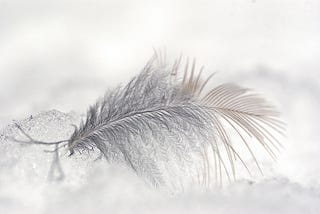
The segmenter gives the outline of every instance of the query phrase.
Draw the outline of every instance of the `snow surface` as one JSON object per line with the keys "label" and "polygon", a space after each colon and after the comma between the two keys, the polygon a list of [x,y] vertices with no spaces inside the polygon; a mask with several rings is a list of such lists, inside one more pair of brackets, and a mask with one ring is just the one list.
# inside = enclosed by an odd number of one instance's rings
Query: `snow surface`
{"label": "snow surface", "polygon": [[[223,188],[218,188],[210,190],[187,190],[177,193],[151,187],[126,167],[119,165],[110,165],[104,159],[96,161],[96,154],[79,154],[69,157],[67,153],[62,152],[61,159],[62,166],[65,173],[65,180],[59,181],[47,175],[52,161],[52,154],[44,152],[45,146],[18,144],[7,137],[12,136],[19,138],[24,137],[13,123],[1,130],[0,155],[0,213],[131,213],[320,213],[320,187],[304,186],[291,180],[287,177],[276,175],[265,177],[257,181],[242,179]],[[79,122],[80,116],[74,113],[65,114],[56,110],[36,114],[22,121],[15,121],[34,138],[43,141],[52,141],[65,139],[71,134],[73,129],[71,125]]]}
{"label": "snow surface", "polygon": [[[159,1],[139,0],[135,1],[123,0],[94,1],[62,0],[51,1],[39,0],[0,0],[0,187],[0,213],[199,213],[320,213],[320,134],[319,130],[320,88],[320,0],[165,0]],[[31,135],[38,140],[51,141],[67,139],[74,129],[69,124],[78,124],[82,113],[107,89],[124,82],[138,73],[153,52],[152,47],[163,47],[167,48],[169,58],[178,57],[181,51],[185,56],[196,57],[199,63],[206,66],[205,74],[220,71],[211,84],[218,84],[229,80],[254,89],[276,104],[288,126],[287,138],[282,141],[285,147],[276,163],[264,158],[265,154],[260,156],[265,176],[254,173],[253,177],[241,176],[237,182],[223,188],[209,191],[187,191],[176,195],[164,190],[155,190],[125,167],[107,164],[104,160],[95,161],[97,154],[85,154],[68,157],[66,153],[61,153],[61,161],[66,177],[60,182],[49,176],[53,154],[44,152],[46,146],[22,145],[10,142],[6,136],[23,137],[11,120],[15,120]]]}

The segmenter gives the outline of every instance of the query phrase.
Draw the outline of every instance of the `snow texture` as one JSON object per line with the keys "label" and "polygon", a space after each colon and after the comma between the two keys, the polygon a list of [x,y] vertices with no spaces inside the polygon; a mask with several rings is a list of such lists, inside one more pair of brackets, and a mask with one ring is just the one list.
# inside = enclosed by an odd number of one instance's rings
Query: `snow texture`
{"label": "snow texture", "polygon": [[[74,156],[68,157],[68,153],[61,153],[61,162],[65,175],[65,179],[61,181],[48,174],[52,160],[52,154],[43,152],[46,147],[35,145],[21,145],[11,141],[6,137],[10,136],[23,137],[14,124],[10,124],[1,131],[0,164],[0,213],[101,213],[105,212],[120,213],[228,213],[320,213],[320,189],[309,186],[304,186],[280,175],[275,175],[256,181],[243,179],[225,187],[208,190],[185,190],[185,192],[174,193],[161,189],[155,189],[148,184],[123,165],[110,165],[104,160],[95,160],[98,154],[91,153],[87,154],[78,154]],[[66,114],[55,110],[40,113],[22,121],[15,121],[35,139],[46,141],[52,141],[66,139],[73,131],[71,124],[79,122],[80,116],[74,113]]]}

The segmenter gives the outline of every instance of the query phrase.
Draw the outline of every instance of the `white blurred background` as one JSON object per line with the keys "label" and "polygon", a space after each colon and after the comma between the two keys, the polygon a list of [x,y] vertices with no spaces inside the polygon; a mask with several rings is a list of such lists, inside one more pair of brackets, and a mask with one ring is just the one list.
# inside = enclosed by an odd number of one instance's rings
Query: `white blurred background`
{"label": "white blurred background", "polygon": [[[207,72],[220,71],[219,78],[224,78],[229,75],[244,79],[248,76],[254,78],[254,74],[246,73],[274,74],[275,81],[282,79],[284,91],[293,84],[309,93],[317,93],[318,87],[320,60],[320,2],[316,0],[213,0],[209,1],[199,0],[195,1],[185,0],[140,1],[118,0],[58,0],[54,1],[34,0],[0,0],[0,119],[2,124],[14,119],[22,118],[39,111],[54,108],[64,111],[76,110],[82,112],[99,96],[103,94],[104,90],[127,80],[137,73],[153,53],[153,48],[166,48],[168,54],[172,59],[180,54],[191,57],[196,57],[199,63],[206,66]],[[287,97],[293,97],[292,93]]]}
{"label": "white blurred background", "polygon": [[166,0],[158,1],[138,0],[134,1],[124,0],[57,0],[53,1],[37,0],[0,0],[0,127],[15,119],[22,119],[41,111],[56,109],[64,112],[75,111],[81,113],[109,88],[125,82],[138,73],[153,53],[153,48],[166,49],[168,58],[172,60],[180,55],[195,57],[198,63],[205,66],[207,74],[220,71],[213,83],[233,81],[241,85],[254,88],[278,106],[288,126],[288,136],[285,144],[286,148],[275,167],[276,172],[304,185],[320,187],[320,167],[319,163],[320,147],[319,121],[320,95],[320,0],[314,0],[181,0]]}

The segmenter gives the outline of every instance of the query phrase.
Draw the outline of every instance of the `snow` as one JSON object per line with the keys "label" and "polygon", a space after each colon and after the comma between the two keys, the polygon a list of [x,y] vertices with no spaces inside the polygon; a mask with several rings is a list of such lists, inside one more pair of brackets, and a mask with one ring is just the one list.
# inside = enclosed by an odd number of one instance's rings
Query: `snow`
{"label": "snow", "polygon": [[[0,154],[1,158],[0,163],[0,213],[101,213],[105,212],[118,213],[227,213],[320,213],[320,186],[303,185],[273,171],[269,176],[261,177],[257,180],[251,179],[240,179],[234,183],[225,186],[206,190],[202,189],[186,189],[182,192],[174,192],[163,189],[155,189],[125,166],[108,164],[104,159],[96,160],[98,154],[92,153],[83,153],[69,157],[67,151],[62,151],[60,160],[66,177],[61,181],[49,176],[49,171],[52,161],[53,154],[44,152],[46,146],[19,144],[10,140],[9,136],[21,139],[24,137],[13,123],[1,130]],[[33,115],[23,121],[15,121],[35,139],[45,141],[53,141],[67,139],[73,131],[71,124],[78,124],[81,117],[74,112],[67,114],[54,110]]]}
{"label": "snow", "polygon": [[[110,0],[106,1],[68,0],[46,1],[0,0],[0,203],[0,213],[200,213],[320,213],[320,146],[319,142],[320,74],[320,47],[320,6],[318,0],[281,0],[257,1],[246,0],[182,1],[178,0],[146,1]],[[153,52],[152,48],[164,47],[168,50],[168,58],[178,57],[181,51],[185,56],[196,57],[198,63],[206,66],[205,75],[215,71],[219,72],[213,80],[212,85],[230,81],[255,89],[278,107],[287,126],[287,137],[282,140],[285,148],[279,154],[277,162],[270,161],[265,154],[259,155],[265,175],[261,176],[253,170],[253,178],[242,174],[237,181],[222,188],[191,190],[175,193],[162,189],[155,189],[122,165],[111,165],[103,160],[94,161],[99,154],[79,154],[69,157],[67,152],[61,151],[61,162],[65,175],[64,180],[58,182],[56,176],[48,176],[54,155],[43,151],[52,148],[36,145],[24,145],[11,142],[7,136],[24,137],[14,125],[15,121],[35,139],[46,141],[66,140],[73,131],[72,123],[78,125],[83,113],[107,89],[125,82],[139,72]]]}

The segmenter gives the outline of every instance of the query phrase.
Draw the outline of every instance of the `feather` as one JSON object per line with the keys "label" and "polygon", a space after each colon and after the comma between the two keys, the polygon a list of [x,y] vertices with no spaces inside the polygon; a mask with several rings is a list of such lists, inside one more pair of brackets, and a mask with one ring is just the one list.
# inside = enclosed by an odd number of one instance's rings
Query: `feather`
{"label": "feather", "polygon": [[[156,53],[139,74],[126,84],[109,91],[92,106],[88,110],[85,120],[77,127],[68,142],[69,152],[98,149],[108,161],[113,162],[125,163],[138,174],[145,177],[156,186],[169,185],[178,185],[171,180],[176,179],[180,181],[187,177],[194,182],[210,185],[213,180],[221,183],[225,175],[229,180],[236,179],[236,162],[240,162],[250,173],[242,154],[236,149],[235,144],[243,144],[253,158],[258,169],[263,172],[252,148],[254,142],[248,140],[248,136],[255,139],[273,159],[276,159],[276,154],[281,147],[275,133],[284,134],[284,125],[279,119],[279,114],[263,99],[249,90],[232,83],[222,84],[208,91],[207,86],[213,75],[202,80],[202,67],[197,75],[195,59],[190,67],[187,62],[182,73],[180,72],[181,56],[171,67],[167,66],[162,56]],[[232,132],[238,136],[238,140],[233,140]]]}

